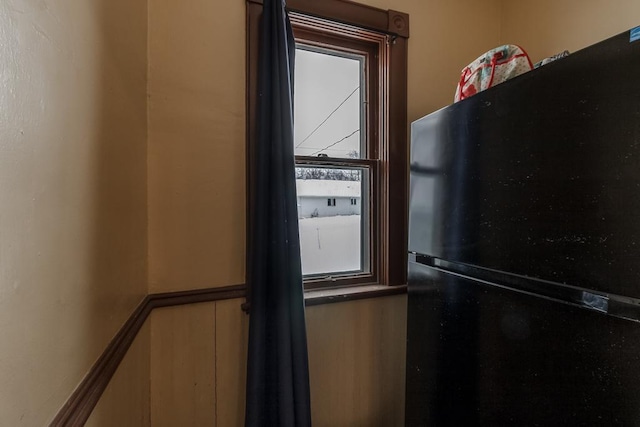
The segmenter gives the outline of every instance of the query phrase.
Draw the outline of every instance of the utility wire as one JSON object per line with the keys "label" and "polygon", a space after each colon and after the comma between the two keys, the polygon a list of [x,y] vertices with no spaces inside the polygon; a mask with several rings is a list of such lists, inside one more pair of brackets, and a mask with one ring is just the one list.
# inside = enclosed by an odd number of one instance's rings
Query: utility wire
{"label": "utility wire", "polygon": [[347,139],[352,136],[356,133],[360,131],[360,129],[356,129],[356,130],[352,132],[348,135],[333,143],[309,155],[309,156],[313,156],[320,153],[325,150],[326,150],[331,147],[336,145],[341,142]]}
{"label": "utility wire", "polygon": [[[342,152],[354,151],[351,149],[329,149],[321,147],[303,147],[304,150],[313,150],[332,151],[344,151]],[[299,155],[303,155],[305,154],[301,154]]]}
{"label": "utility wire", "polygon": [[360,87],[361,86],[358,86],[325,118],[312,132],[299,143],[294,147],[297,148],[301,145],[313,135],[323,124],[327,122],[332,115],[355,93]]}

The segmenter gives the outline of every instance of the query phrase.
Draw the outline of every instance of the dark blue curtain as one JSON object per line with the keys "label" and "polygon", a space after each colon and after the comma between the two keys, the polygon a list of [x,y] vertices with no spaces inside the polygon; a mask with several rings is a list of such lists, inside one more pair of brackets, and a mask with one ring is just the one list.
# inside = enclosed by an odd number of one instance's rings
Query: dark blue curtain
{"label": "dark blue curtain", "polygon": [[295,44],[289,20],[282,0],[264,0],[260,34],[257,122],[257,142],[254,148],[252,195],[249,230],[248,282],[250,287],[250,321],[247,378],[246,426],[311,426],[307,349],[298,225],[293,144],[293,83]]}

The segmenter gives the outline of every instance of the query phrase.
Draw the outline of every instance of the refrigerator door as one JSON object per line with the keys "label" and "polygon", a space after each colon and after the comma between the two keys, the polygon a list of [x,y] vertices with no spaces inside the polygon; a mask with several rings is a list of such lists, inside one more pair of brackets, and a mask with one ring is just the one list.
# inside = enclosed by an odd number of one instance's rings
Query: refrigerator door
{"label": "refrigerator door", "polygon": [[640,41],[631,42],[627,32],[518,77],[416,121],[412,124],[409,250],[447,260],[640,299],[640,120]]}
{"label": "refrigerator door", "polygon": [[640,425],[640,353],[637,346],[640,341],[640,324],[542,298],[499,288],[492,284],[454,275],[410,261],[409,279],[406,426],[581,426]]}

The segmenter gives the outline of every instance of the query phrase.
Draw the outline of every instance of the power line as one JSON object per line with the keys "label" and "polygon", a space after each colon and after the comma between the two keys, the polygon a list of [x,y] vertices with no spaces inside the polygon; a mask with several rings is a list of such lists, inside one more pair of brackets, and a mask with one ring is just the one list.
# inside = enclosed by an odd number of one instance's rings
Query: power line
{"label": "power line", "polygon": [[[344,152],[353,151],[353,149],[330,149],[318,147],[304,147],[301,149],[306,150],[314,151],[312,150],[331,151],[342,151]],[[305,154],[301,154],[299,155],[303,155]]]}
{"label": "power line", "polygon": [[348,135],[333,143],[309,155],[309,156],[313,156],[320,153],[321,152],[328,149],[329,148],[336,145],[341,142],[347,139],[352,136],[356,133],[360,131],[360,129],[356,129],[356,130],[352,132]]}
{"label": "power line", "polygon": [[299,143],[294,147],[297,148],[301,145],[313,135],[323,124],[327,122],[332,115],[360,88],[360,86],[358,86],[325,118],[312,132]]}

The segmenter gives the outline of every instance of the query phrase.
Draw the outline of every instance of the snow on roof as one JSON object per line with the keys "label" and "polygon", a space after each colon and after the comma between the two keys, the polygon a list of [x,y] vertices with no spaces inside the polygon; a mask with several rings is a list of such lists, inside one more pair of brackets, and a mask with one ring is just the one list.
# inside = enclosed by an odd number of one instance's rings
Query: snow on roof
{"label": "snow on roof", "polygon": [[297,196],[302,197],[360,197],[362,184],[361,181],[318,180],[311,180],[313,179],[301,180],[296,180]]}

